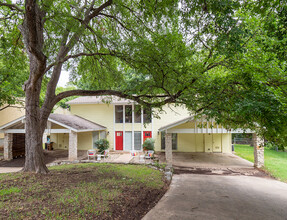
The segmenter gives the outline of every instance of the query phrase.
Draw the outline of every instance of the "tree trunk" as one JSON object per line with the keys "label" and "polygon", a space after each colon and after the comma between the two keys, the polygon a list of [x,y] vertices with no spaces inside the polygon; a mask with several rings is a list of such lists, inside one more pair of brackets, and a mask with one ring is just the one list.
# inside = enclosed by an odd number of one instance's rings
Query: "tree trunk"
{"label": "tree trunk", "polygon": [[[26,131],[25,138],[25,145],[26,149],[25,156],[25,164],[23,170],[25,172],[48,173],[48,170],[46,166],[43,152],[42,139],[45,128],[43,121],[44,119],[41,118],[39,102],[39,97],[41,86],[41,79],[39,79],[37,85],[34,87],[26,89],[26,118],[25,127]],[[47,123],[47,118],[46,121]]]}

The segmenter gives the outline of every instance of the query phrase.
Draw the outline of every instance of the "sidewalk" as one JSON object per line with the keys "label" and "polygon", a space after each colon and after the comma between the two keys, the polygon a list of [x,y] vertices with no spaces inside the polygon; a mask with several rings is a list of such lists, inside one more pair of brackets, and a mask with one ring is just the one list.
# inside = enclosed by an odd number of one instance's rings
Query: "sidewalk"
{"label": "sidewalk", "polygon": [[0,167],[0,173],[11,173],[20,171],[22,168],[20,167]]}

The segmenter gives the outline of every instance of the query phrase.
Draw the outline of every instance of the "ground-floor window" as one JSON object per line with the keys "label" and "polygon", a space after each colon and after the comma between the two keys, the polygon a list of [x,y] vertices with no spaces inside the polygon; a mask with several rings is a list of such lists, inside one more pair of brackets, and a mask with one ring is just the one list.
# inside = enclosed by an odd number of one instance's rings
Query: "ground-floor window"
{"label": "ground-floor window", "polygon": [[141,131],[135,131],[134,134],[134,150],[141,150]]}
{"label": "ground-floor window", "polygon": [[[177,133],[172,133],[172,150],[177,150]],[[161,149],[164,150],[165,148],[165,132],[161,132]]]}
{"label": "ground-floor window", "polygon": [[95,146],[95,142],[100,139],[106,139],[106,131],[94,131],[93,133],[92,131],[93,139],[93,148],[97,147]]}

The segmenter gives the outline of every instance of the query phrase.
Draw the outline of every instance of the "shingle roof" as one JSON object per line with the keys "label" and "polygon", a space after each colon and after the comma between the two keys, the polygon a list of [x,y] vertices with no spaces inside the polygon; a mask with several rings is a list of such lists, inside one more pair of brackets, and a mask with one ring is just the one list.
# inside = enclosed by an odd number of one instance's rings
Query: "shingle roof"
{"label": "shingle roof", "polygon": [[88,120],[78,116],[74,115],[53,114],[50,114],[49,119],[50,119],[74,129],[77,131],[89,130],[94,131],[104,130],[107,128],[103,126]]}
{"label": "shingle roof", "polygon": [[[59,125],[68,129],[70,129],[76,132],[91,131],[97,131],[106,130],[106,127],[103,126],[83,118],[75,115],[54,114],[50,114],[48,121]],[[24,125],[23,120],[25,120],[25,116],[23,116],[19,118],[2,126],[0,126],[0,133],[2,129],[9,129],[14,127],[16,129],[24,129]]]}
{"label": "shingle roof", "polygon": [[100,104],[107,103],[116,104],[120,104],[133,103],[134,101],[117,97],[115,96],[82,96],[67,102],[67,104]]}

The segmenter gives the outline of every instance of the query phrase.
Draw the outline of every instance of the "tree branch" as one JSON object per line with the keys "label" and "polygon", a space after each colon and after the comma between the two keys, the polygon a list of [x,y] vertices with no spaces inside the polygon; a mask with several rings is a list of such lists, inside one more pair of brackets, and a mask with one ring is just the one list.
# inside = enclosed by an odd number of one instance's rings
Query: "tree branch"
{"label": "tree branch", "polygon": [[98,14],[106,17],[111,18],[121,25],[123,28],[129,31],[133,31],[127,27],[117,18],[115,16],[103,13],[100,13]]}
{"label": "tree branch", "polygon": [[23,105],[22,107],[18,106],[14,106],[10,104],[7,105],[7,106],[0,108],[0,112],[1,111],[7,108],[11,107],[12,108],[16,108],[25,109],[25,108]]}
{"label": "tree branch", "polygon": [[77,54],[73,55],[69,55],[67,56],[63,59],[57,62],[55,62],[49,65],[45,70],[45,72],[49,71],[53,66],[66,62],[67,60],[83,56],[114,56],[117,54],[113,53],[85,53],[84,52]]}
{"label": "tree branch", "polygon": [[85,20],[88,21],[89,21],[95,17],[99,15],[99,13],[109,6],[112,5],[113,1],[111,0],[109,0],[103,4],[99,7],[95,9],[92,9],[93,12],[89,15],[87,16]]}
{"label": "tree branch", "polygon": [[20,12],[24,12],[24,10],[20,8],[20,7],[15,4],[11,4],[0,2],[0,6],[5,6],[11,9],[12,10],[16,10]]}
{"label": "tree branch", "polygon": [[[182,94],[183,90],[182,90],[177,93],[173,95],[162,95],[164,94],[158,95],[133,95],[125,94],[124,92],[112,90],[69,90],[71,91],[66,91],[58,94],[53,100],[51,103],[52,107],[53,106],[58,102],[63,99],[72,96],[96,96],[113,95],[121,98],[128,99],[135,101],[140,104],[148,106],[159,107],[165,104],[170,103],[174,103],[178,97]],[[151,103],[144,100],[141,98],[148,98],[150,99],[155,98],[159,98],[164,100],[157,102],[155,102]]]}

